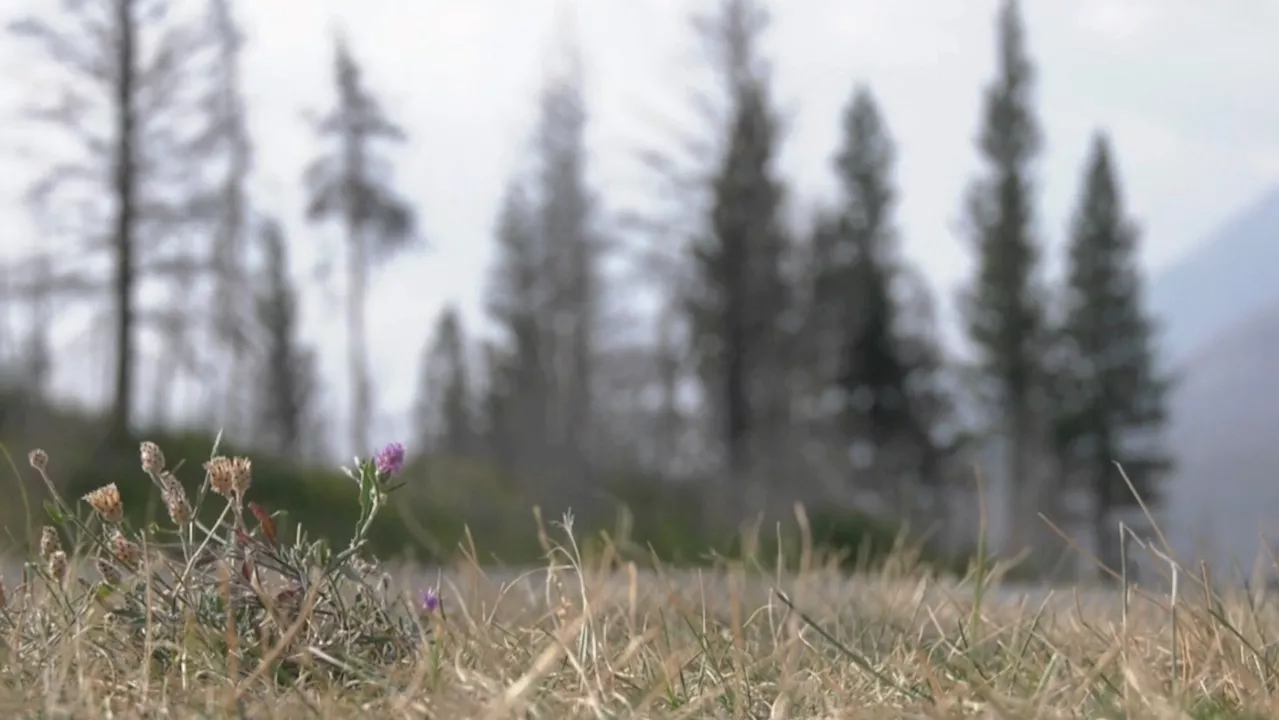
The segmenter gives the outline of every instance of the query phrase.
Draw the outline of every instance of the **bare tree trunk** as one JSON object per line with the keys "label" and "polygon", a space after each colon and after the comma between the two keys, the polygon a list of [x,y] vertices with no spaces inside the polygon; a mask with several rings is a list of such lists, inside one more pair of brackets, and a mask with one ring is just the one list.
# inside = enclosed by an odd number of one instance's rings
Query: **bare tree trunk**
{"label": "bare tree trunk", "polygon": [[128,437],[134,374],[134,357],[133,336],[134,316],[133,297],[135,264],[133,238],[135,203],[134,141],[136,131],[133,101],[136,33],[132,0],[117,0],[115,8],[118,39],[116,96],[115,101],[117,133],[115,172],[115,189],[117,200],[114,299],[117,311],[115,328],[116,364],[114,396],[109,431],[116,438]]}
{"label": "bare tree trunk", "polygon": [[658,362],[658,377],[661,393],[661,406],[658,413],[659,423],[655,440],[657,453],[656,458],[660,472],[670,472],[680,449],[680,436],[682,425],[678,403],[679,363],[674,334],[676,309],[669,303],[660,316]]}
{"label": "bare tree trunk", "polygon": [[1107,582],[1114,580],[1106,568],[1123,574],[1128,568],[1122,567],[1123,556],[1121,552],[1122,544],[1127,540],[1120,533],[1117,523],[1113,522],[1112,503],[1108,502],[1110,489],[1106,472],[1113,469],[1105,465],[1095,471],[1093,498],[1093,515],[1092,520],[1095,542],[1095,554],[1104,567],[1098,568],[1099,576],[1102,581]]}
{"label": "bare tree trunk", "polygon": [[246,319],[236,311],[246,306],[241,298],[247,290],[244,274],[244,258],[246,233],[249,220],[248,202],[245,196],[245,181],[251,167],[251,148],[245,121],[239,82],[239,64],[240,38],[229,0],[219,0],[212,5],[218,35],[222,76],[219,91],[219,108],[229,141],[227,174],[223,190],[224,207],[216,258],[221,311],[219,333],[230,345],[219,419],[224,428],[233,432],[248,431],[250,410],[248,399],[242,389],[251,386],[250,363],[246,361],[250,348],[240,324]]}
{"label": "bare tree trunk", "polygon": [[370,451],[368,444],[368,427],[371,420],[370,382],[367,365],[365,316],[366,288],[366,255],[362,229],[356,222],[350,222],[348,228],[348,296],[346,300],[348,335],[348,359],[352,398],[350,424],[352,451],[358,456]]}
{"label": "bare tree trunk", "polygon": [[1053,464],[1053,455],[1046,446],[1047,429],[1033,410],[1021,410],[1014,413],[1014,422],[1010,432],[1010,464],[1012,496],[1010,505],[1011,551],[1027,553],[1025,562],[1034,573],[1058,573],[1066,569],[1060,565],[1063,559],[1055,532],[1051,529],[1045,518],[1060,528],[1069,529],[1071,525],[1064,503],[1064,496],[1058,474],[1061,469]]}
{"label": "bare tree trunk", "polygon": [[49,335],[51,326],[54,320],[54,313],[52,308],[51,287],[53,275],[50,256],[46,253],[41,253],[34,264],[33,272],[34,278],[30,300],[32,313],[31,321],[32,325],[23,360],[25,371],[25,380],[31,392],[36,396],[43,397],[47,391],[52,368],[53,360]]}
{"label": "bare tree trunk", "polygon": [[1014,554],[1035,549],[1028,515],[1034,514],[1035,500],[1034,478],[1030,476],[1027,458],[1027,438],[1025,413],[1016,409],[1011,415],[1011,420],[1005,435],[1006,472],[1009,491],[1009,550]]}
{"label": "bare tree trunk", "polygon": [[1095,554],[1104,567],[1098,568],[1100,579],[1106,581],[1111,578],[1105,569],[1121,572],[1116,540],[1108,521],[1110,515],[1104,503],[1095,498],[1093,518],[1093,527],[1095,539]]}
{"label": "bare tree trunk", "polygon": [[149,426],[153,425],[163,427],[169,424],[168,412],[172,406],[171,400],[178,370],[178,359],[170,354],[162,354],[155,362],[155,380],[152,392],[152,400],[151,417],[144,419],[143,424]]}
{"label": "bare tree trunk", "polygon": [[[588,470],[592,463],[589,450],[595,445],[596,429],[592,422],[594,413],[592,393],[596,375],[593,371],[592,342],[590,323],[594,316],[592,303],[578,287],[580,297],[575,297],[575,330],[572,338],[571,361],[574,376],[570,381],[570,393],[569,418],[571,433],[567,448],[570,452],[571,476],[575,483],[585,483]],[[586,283],[585,272],[579,267],[578,283]]]}
{"label": "bare tree trunk", "polygon": [[3,310],[0,310],[0,358],[4,357],[9,353],[14,351],[17,344],[13,340],[14,331],[11,325],[12,319],[12,309],[17,304],[12,301],[16,296],[12,280],[14,270],[8,265],[0,267],[0,297],[5,300]]}

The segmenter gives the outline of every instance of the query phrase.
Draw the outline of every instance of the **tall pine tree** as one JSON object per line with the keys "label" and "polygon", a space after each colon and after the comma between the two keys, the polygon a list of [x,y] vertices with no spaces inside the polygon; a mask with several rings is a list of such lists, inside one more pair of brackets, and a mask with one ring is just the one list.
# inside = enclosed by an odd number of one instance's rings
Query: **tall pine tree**
{"label": "tall pine tree", "polygon": [[817,342],[827,347],[834,360],[827,379],[841,399],[838,423],[842,442],[853,450],[855,477],[872,479],[871,487],[891,497],[898,510],[909,513],[920,488],[934,485],[940,468],[930,426],[934,409],[922,406],[918,383],[911,383],[914,374],[933,371],[924,361],[930,359],[916,345],[921,338],[904,337],[896,293],[900,261],[896,252],[897,235],[891,218],[896,195],[892,177],[895,149],[873,97],[868,88],[859,86],[844,115],[842,147],[834,162],[842,192],[840,210],[817,234],[814,251],[813,321]]}
{"label": "tall pine tree", "polygon": [[456,306],[448,305],[442,312],[437,322],[433,343],[424,357],[422,381],[416,413],[417,435],[424,448],[455,457],[467,456],[475,452],[475,426],[472,409],[471,384],[467,368],[465,336]]}
{"label": "tall pine tree", "polygon": [[601,275],[601,242],[594,225],[596,201],[587,185],[585,135],[587,119],[581,85],[581,59],[572,39],[566,35],[561,40],[562,70],[544,86],[540,99],[541,111],[535,138],[536,190],[542,283],[546,285],[545,303],[538,308],[549,393],[549,434],[557,449],[558,475],[580,483],[585,479],[594,426],[597,332],[600,320]]}
{"label": "tall pine tree", "polygon": [[[143,356],[140,350],[142,332],[158,332],[165,350],[156,364],[182,362],[195,370],[193,330],[202,320],[184,307],[188,298],[199,297],[198,273],[209,245],[194,240],[209,217],[206,195],[210,138],[219,132],[210,126],[208,76],[217,67],[213,38],[191,13],[179,11],[173,0],[114,0],[92,3],[64,0],[29,5],[8,23],[8,35],[30,45],[40,59],[28,69],[29,86],[39,89],[26,116],[63,137],[63,142],[34,144],[57,150],[26,194],[43,232],[41,253],[16,270],[8,291],[32,300],[39,316],[48,301],[89,298],[108,313],[113,359],[108,431],[117,441],[127,436],[136,416]],[[157,305],[147,301],[142,288],[162,279],[174,292]],[[74,244],[46,269],[46,255],[66,233]],[[156,387],[156,397],[171,400],[167,387]],[[85,120],[102,114],[108,125]],[[105,278],[98,273],[100,264],[110,268]]]}
{"label": "tall pine tree", "polygon": [[318,123],[321,136],[335,140],[335,152],[318,157],[306,170],[309,221],[340,219],[345,233],[346,273],[347,348],[351,390],[350,438],[355,454],[368,452],[368,432],[372,417],[374,399],[366,349],[365,309],[370,271],[374,264],[410,246],[417,239],[413,207],[390,186],[391,167],[374,153],[374,141],[404,142],[404,132],[388,118],[380,103],[367,89],[360,68],[341,36],[335,42],[334,79],[337,91],[337,105]]}
{"label": "tall pine tree", "polygon": [[261,289],[255,296],[258,325],[262,332],[263,346],[258,369],[258,434],[269,442],[271,449],[296,458],[306,447],[306,434],[314,429],[317,377],[314,353],[301,345],[298,338],[299,314],[297,291],[290,277],[287,244],[279,224],[268,218],[262,225],[260,241],[265,261],[258,284]]}
{"label": "tall pine tree", "polygon": [[545,338],[540,322],[540,309],[546,305],[546,289],[536,211],[519,181],[513,180],[508,187],[495,232],[495,260],[487,290],[487,311],[503,333],[502,341],[487,351],[487,398],[485,402],[486,425],[490,449],[507,471],[540,467],[547,456],[549,392],[547,381]]}
{"label": "tall pine tree", "polygon": [[[777,147],[777,122],[769,102],[767,83],[755,50],[756,35],[763,26],[763,12],[753,0],[725,0],[715,26],[730,89],[731,117],[728,140],[717,175],[712,180],[712,204],[708,233],[693,246],[697,293],[689,299],[689,319],[693,352],[699,364],[703,386],[717,422],[729,482],[736,486],[719,488],[716,504],[731,517],[760,504],[763,488],[755,466],[767,459],[777,462],[789,407],[784,349],[788,345],[783,323],[792,298],[782,270],[788,244],[780,216],[784,188],[773,167]],[[732,506],[745,500],[746,508]]]}
{"label": "tall pine tree", "polygon": [[997,20],[997,76],[985,93],[978,147],[987,168],[970,189],[967,219],[978,252],[977,275],[961,299],[968,333],[978,353],[978,370],[991,401],[991,414],[1003,431],[1006,482],[1010,492],[1011,551],[1040,550],[1038,512],[1046,508],[1048,487],[1045,446],[1048,432],[1045,410],[1045,324],[1043,291],[1036,279],[1040,253],[1033,229],[1033,182],[1030,168],[1040,148],[1040,131],[1032,107],[1033,67],[1025,49],[1024,31],[1016,0],[1005,0]]}
{"label": "tall pine tree", "polygon": [[1063,366],[1060,376],[1058,439],[1066,471],[1090,492],[1094,505],[1093,521],[1097,554],[1109,568],[1118,569],[1121,557],[1112,511],[1137,503],[1115,464],[1119,462],[1146,504],[1156,504],[1160,482],[1172,464],[1161,443],[1169,382],[1156,371],[1153,340],[1154,324],[1141,307],[1142,281],[1137,252],[1138,230],[1126,216],[1120,183],[1106,134],[1095,135],[1083,177],[1080,199],[1071,224],[1065,303]]}
{"label": "tall pine tree", "polygon": [[246,319],[252,315],[251,275],[247,264],[252,245],[252,209],[247,190],[253,168],[254,146],[248,130],[247,109],[242,85],[245,36],[233,0],[211,0],[208,5],[208,24],[216,40],[218,59],[215,69],[214,90],[209,101],[209,111],[213,117],[211,139],[226,159],[219,185],[213,192],[218,212],[216,233],[211,260],[215,274],[213,317],[213,334],[225,347],[226,355],[221,406],[213,409],[219,427],[226,428],[231,437],[237,436],[246,425],[244,415],[252,410],[241,388],[251,386],[252,362],[248,359],[253,351]]}

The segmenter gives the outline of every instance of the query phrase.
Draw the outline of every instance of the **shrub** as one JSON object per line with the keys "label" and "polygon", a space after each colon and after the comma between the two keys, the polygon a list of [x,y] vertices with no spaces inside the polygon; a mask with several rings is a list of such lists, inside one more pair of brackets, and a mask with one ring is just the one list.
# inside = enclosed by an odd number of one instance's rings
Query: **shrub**
{"label": "shrub", "polygon": [[[255,454],[253,463],[254,503],[272,513],[279,513],[279,532],[291,536],[300,522],[312,537],[324,539],[335,546],[348,544],[359,513],[358,507],[351,502],[350,480],[337,471],[304,467],[269,455]],[[70,497],[80,497],[96,488],[137,473],[137,441],[125,441],[97,446],[90,455],[58,457],[50,475]],[[165,448],[167,457],[172,460],[172,474],[192,492],[199,486],[192,478],[204,477],[203,461],[209,455],[210,439],[197,434],[154,434],[157,444]],[[165,509],[159,488],[153,484],[118,482],[126,515],[134,526],[143,527],[164,517]],[[371,552],[382,556],[401,553],[406,534],[399,517],[383,514],[369,529],[365,540]],[[213,523],[221,509],[215,504],[202,504],[198,518],[205,523]],[[241,449],[221,443],[219,451],[229,456],[244,455]]]}
{"label": "shrub", "polygon": [[[713,558],[751,560],[771,567],[779,555],[790,568],[797,564],[804,530],[794,519],[781,523],[780,527],[764,523],[748,524],[735,533],[718,533],[706,527],[704,505],[708,498],[700,483],[667,483],[657,479],[632,477],[608,485],[607,494],[614,499],[618,519],[613,528],[599,527],[596,532],[612,531],[612,541],[625,558],[644,564],[655,557],[665,565],[704,565]],[[919,565],[963,575],[968,560],[919,543],[914,548],[896,524],[858,511],[819,509],[810,515],[807,530],[818,555],[839,557],[841,566],[850,570],[877,570],[888,558],[899,558],[908,550]]]}
{"label": "shrub", "polygon": [[[310,537],[303,528],[291,537],[280,532],[279,520],[251,498],[264,496],[258,464],[243,457],[215,456],[204,464],[204,480],[192,497],[177,479],[159,446],[146,441],[139,446],[143,475],[150,480],[151,494],[139,490],[149,483],[123,476],[86,494],[80,501],[68,501],[49,478],[47,453],[35,449],[28,458],[53,499],[45,506],[52,521],[41,533],[38,562],[26,563],[23,584],[7,597],[7,636],[31,669],[46,666],[55,660],[29,661],[49,649],[40,642],[44,622],[84,628],[84,646],[97,653],[113,648],[155,664],[161,673],[180,662],[217,668],[227,676],[257,678],[270,671],[280,680],[302,672],[289,649],[304,648],[321,662],[306,669],[339,681],[354,668],[394,664],[414,658],[431,631],[422,614],[440,609],[438,595],[427,596],[419,608],[391,592],[389,578],[368,553],[370,529],[387,502],[399,465],[380,456],[345,472],[346,503],[355,518],[345,547]],[[129,498],[159,495],[166,519],[139,525]],[[102,621],[86,625],[80,619],[97,614]]]}
{"label": "shrub", "polygon": [[861,571],[882,571],[886,562],[891,561],[900,564],[909,557],[909,564],[959,576],[967,572],[970,558],[966,555],[954,553],[925,540],[908,535],[904,529],[882,519],[856,512],[835,513],[825,510],[815,514],[810,521],[815,545],[841,558],[841,565],[847,569]]}

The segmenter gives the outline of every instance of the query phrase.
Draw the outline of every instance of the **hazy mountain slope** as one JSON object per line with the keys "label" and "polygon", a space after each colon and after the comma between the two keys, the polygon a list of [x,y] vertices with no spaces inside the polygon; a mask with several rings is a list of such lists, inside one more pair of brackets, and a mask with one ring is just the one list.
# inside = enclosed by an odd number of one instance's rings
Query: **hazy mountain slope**
{"label": "hazy mountain slope", "polygon": [[1274,305],[1218,335],[1186,364],[1184,379],[1173,396],[1169,440],[1179,464],[1170,482],[1164,524],[1179,554],[1211,560],[1224,573],[1234,560],[1250,571],[1264,539],[1274,544],[1280,512],[1280,414],[1276,400],[1280,393],[1280,312]]}
{"label": "hazy mountain slope", "polygon": [[1150,307],[1164,325],[1161,339],[1167,361],[1178,365],[1213,337],[1264,307],[1276,305],[1280,298],[1280,187],[1275,186],[1255,200],[1178,262],[1152,278],[1148,298]]}
{"label": "hazy mountain slope", "polygon": [[1257,557],[1262,537],[1273,543],[1277,533],[1280,475],[1280,296],[1280,187],[1275,187],[1249,205],[1174,266],[1152,278],[1150,307],[1163,324],[1164,363],[1175,369],[1180,378],[1170,400],[1171,419],[1168,440],[1178,464],[1169,485],[1164,515],[1165,528],[1179,553],[1212,561],[1226,573],[1234,560],[1249,570]]}

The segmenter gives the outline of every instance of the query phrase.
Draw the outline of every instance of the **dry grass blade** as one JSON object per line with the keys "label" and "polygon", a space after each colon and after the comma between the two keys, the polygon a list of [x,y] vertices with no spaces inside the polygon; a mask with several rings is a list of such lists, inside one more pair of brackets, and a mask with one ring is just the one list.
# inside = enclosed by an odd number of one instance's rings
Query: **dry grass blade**
{"label": "dry grass blade", "polygon": [[786,595],[775,589],[773,594],[789,609],[797,614],[806,625],[818,632],[820,636],[880,683],[906,696],[927,701],[933,704],[934,700],[930,693],[902,685],[874,667],[868,659],[837,639],[803,611],[799,610]]}

